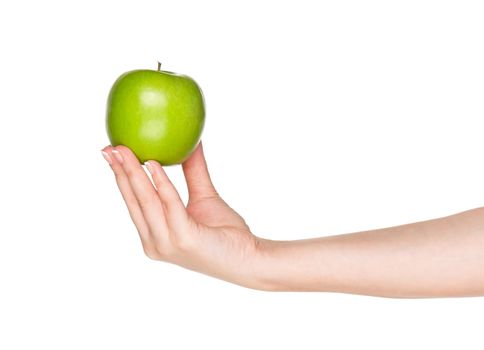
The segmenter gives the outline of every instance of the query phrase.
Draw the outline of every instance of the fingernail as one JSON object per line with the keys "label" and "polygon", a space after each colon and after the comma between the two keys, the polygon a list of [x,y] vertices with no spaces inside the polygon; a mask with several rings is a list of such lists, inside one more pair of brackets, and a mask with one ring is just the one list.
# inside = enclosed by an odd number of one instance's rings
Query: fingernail
{"label": "fingernail", "polygon": [[104,151],[101,151],[104,158],[110,165],[112,164],[112,160],[108,153]]}
{"label": "fingernail", "polygon": [[145,162],[144,164],[150,173],[151,174],[153,175],[154,170],[152,166],[149,162],[150,161]]}
{"label": "fingernail", "polygon": [[117,150],[113,150],[112,152],[119,163],[123,163],[123,158],[119,151]]}

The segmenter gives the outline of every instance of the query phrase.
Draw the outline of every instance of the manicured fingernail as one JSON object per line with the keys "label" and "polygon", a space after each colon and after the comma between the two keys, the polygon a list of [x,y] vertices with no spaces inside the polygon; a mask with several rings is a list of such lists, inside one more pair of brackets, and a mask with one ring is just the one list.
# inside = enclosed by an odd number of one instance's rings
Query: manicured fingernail
{"label": "manicured fingernail", "polygon": [[112,152],[119,163],[123,163],[123,158],[119,151],[117,150],[113,150]]}
{"label": "manicured fingernail", "polygon": [[108,153],[104,151],[101,151],[104,158],[110,165],[112,164],[112,160]]}
{"label": "manicured fingernail", "polygon": [[149,162],[149,161],[145,162],[144,164],[150,173],[153,175],[154,170],[152,166]]}

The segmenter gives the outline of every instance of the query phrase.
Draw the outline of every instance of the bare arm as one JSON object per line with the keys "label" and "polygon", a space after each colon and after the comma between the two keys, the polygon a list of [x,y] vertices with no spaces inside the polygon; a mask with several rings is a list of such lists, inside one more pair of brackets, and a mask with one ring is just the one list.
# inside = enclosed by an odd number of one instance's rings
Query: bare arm
{"label": "bare arm", "polygon": [[470,296],[484,295],[484,208],[479,208],[436,219],[381,229],[314,239],[286,242],[262,241],[261,283],[269,290],[295,290],[340,292],[393,297],[425,297]]}
{"label": "bare arm", "polygon": [[183,166],[189,193],[187,206],[182,202],[176,189],[167,176],[162,166],[155,161],[144,163],[151,174],[153,184],[134,154],[124,146],[103,148],[103,154],[114,172],[117,184],[140,236],[144,251],[150,258],[167,262],[250,288],[275,291],[329,291],[391,297],[431,297],[484,295],[484,207],[437,219],[388,228],[313,239],[293,241],[273,241],[256,237],[240,215],[221,198],[211,182],[201,143]]}

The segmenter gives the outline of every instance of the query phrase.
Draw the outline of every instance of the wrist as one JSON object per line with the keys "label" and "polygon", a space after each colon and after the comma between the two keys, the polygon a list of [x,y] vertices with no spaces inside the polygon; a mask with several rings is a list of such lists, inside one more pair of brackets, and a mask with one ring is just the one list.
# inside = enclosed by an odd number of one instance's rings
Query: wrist
{"label": "wrist", "polygon": [[256,237],[255,252],[252,266],[251,267],[251,284],[249,287],[254,289],[266,291],[278,291],[287,290],[283,283],[284,279],[280,272],[283,261],[281,261],[282,256],[278,251],[282,242],[275,241]]}
{"label": "wrist", "polygon": [[331,282],[324,256],[325,251],[320,244],[316,249],[314,246],[316,242],[314,240],[276,241],[258,238],[256,253],[254,272],[254,279],[255,289],[267,291],[329,291]]}

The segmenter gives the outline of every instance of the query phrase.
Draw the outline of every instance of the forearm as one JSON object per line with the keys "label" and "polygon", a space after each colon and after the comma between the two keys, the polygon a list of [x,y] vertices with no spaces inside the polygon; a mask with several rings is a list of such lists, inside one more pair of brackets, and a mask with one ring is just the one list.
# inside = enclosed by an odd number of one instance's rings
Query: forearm
{"label": "forearm", "polygon": [[446,217],[387,228],[299,241],[278,241],[261,240],[259,245],[258,268],[258,282],[261,289],[271,290],[339,292],[394,297],[435,297],[484,295],[484,208],[478,208]]}

